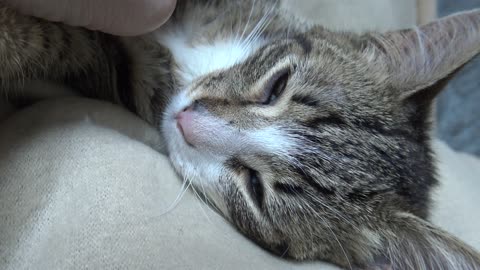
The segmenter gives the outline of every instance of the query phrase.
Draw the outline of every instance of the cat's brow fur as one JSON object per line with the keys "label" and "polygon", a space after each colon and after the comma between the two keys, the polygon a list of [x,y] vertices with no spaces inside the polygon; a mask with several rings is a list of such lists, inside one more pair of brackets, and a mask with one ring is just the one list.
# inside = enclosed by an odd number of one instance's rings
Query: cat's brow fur
{"label": "cat's brow fur", "polygon": [[[415,29],[383,33],[354,34],[331,32],[319,26],[310,26],[287,14],[276,1],[189,1],[181,1],[169,23],[156,33],[134,38],[122,38],[23,16],[0,3],[0,86],[11,100],[22,96],[17,90],[24,81],[35,79],[59,81],[73,87],[86,96],[104,99],[121,104],[162,130],[168,143],[172,162],[179,173],[193,182],[240,231],[265,248],[279,255],[296,259],[323,259],[347,268],[378,269],[480,269],[480,254],[458,239],[428,222],[431,192],[437,184],[429,136],[429,114],[432,101],[446,78],[480,51],[480,11],[465,12]],[[186,42],[192,47],[232,40],[247,52],[244,59],[230,66],[191,78],[185,75],[180,62],[161,40],[181,30],[188,35]],[[176,103],[190,105],[199,117],[198,144],[190,147],[172,131]],[[271,107],[258,104],[271,78],[286,70],[289,76],[286,88]],[[257,171],[264,191],[255,199],[248,184],[248,170]],[[203,133],[216,135],[202,137]]]}

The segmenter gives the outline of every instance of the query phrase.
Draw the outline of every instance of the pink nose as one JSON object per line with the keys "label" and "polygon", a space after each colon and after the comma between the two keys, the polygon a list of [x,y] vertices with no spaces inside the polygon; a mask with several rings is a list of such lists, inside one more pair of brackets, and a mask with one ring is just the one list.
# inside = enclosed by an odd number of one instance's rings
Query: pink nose
{"label": "pink nose", "polygon": [[182,111],[177,114],[175,118],[177,122],[177,127],[183,136],[185,140],[188,144],[193,145],[193,127],[192,129],[193,122],[193,118],[194,114],[193,110],[193,106],[188,106],[190,107],[187,107]]}

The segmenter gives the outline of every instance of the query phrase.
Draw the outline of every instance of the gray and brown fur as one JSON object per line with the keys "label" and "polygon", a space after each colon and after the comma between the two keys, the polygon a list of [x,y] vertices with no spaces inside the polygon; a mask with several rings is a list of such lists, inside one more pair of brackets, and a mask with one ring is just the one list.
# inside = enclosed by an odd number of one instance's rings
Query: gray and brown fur
{"label": "gray and brown fur", "polygon": [[[200,22],[192,35],[192,43],[224,38],[244,30],[246,21],[257,22],[271,9],[270,22],[259,35],[269,41],[245,61],[228,69],[211,74],[195,82],[196,103],[199,107],[228,122],[240,130],[275,125],[301,143],[287,158],[267,153],[240,153],[231,157],[225,165],[225,173],[219,181],[218,194],[206,194],[222,204],[223,213],[240,231],[265,248],[279,255],[296,259],[319,259],[329,261],[346,268],[381,269],[480,269],[480,254],[458,239],[428,222],[431,193],[437,185],[432,153],[429,142],[429,112],[432,101],[445,79],[480,51],[480,11],[468,12],[449,17],[415,29],[382,34],[372,33],[361,35],[331,32],[319,26],[308,27],[296,20],[289,19],[275,1],[257,1],[257,8],[252,10],[252,1],[181,1],[170,23],[197,15]],[[163,110],[178,88],[175,61],[167,50],[155,42],[153,35],[134,38],[121,38],[22,16],[0,3],[0,84],[9,97],[17,95],[16,88],[26,80],[39,79],[66,83],[87,96],[109,100],[123,105],[158,127]],[[270,111],[259,108],[258,100],[265,85],[260,82],[273,76],[279,61],[290,69],[287,87]],[[262,189],[253,195],[245,181],[245,172],[252,169],[259,173]],[[245,29],[251,33],[255,23]]]}

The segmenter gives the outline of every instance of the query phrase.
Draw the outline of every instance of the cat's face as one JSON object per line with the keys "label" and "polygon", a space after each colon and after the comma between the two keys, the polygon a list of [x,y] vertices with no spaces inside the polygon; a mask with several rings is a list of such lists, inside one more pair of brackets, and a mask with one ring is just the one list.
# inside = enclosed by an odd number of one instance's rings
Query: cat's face
{"label": "cat's face", "polygon": [[345,266],[372,259],[389,233],[389,219],[397,213],[408,213],[422,218],[427,215],[430,189],[435,185],[435,181],[428,143],[427,111],[432,97],[421,89],[428,89],[435,81],[451,72],[444,69],[432,70],[432,77],[421,80],[413,75],[409,80],[401,68],[412,67],[412,63],[401,63],[402,56],[409,57],[415,49],[407,42],[393,51],[394,57],[388,58],[385,49],[389,44],[386,39],[335,34],[319,29],[314,29],[294,38],[273,41],[255,52],[246,60],[228,69],[209,74],[193,82],[174,97],[166,111],[162,126],[168,145],[170,158],[177,171],[200,191],[241,231],[268,249],[278,254],[299,259],[320,258]]}
{"label": "cat's face", "polygon": [[[345,244],[371,234],[371,224],[386,207],[425,215],[428,188],[432,183],[428,153],[422,131],[415,131],[401,104],[385,82],[386,74],[363,52],[347,42],[347,36],[340,41],[314,37],[312,32],[292,39],[275,41],[260,49],[245,61],[229,69],[210,74],[194,82],[174,98],[167,112],[163,127],[168,141],[170,156],[175,168],[201,192],[205,192],[208,198],[241,230],[275,252],[298,258],[311,258],[320,253],[341,253],[339,241]],[[422,163],[418,166],[428,177],[413,180],[412,159]]]}

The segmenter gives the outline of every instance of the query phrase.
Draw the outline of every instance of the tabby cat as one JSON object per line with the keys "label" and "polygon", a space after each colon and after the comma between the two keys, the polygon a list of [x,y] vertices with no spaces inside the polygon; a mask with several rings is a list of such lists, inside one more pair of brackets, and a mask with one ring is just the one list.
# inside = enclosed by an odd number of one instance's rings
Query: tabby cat
{"label": "tabby cat", "polygon": [[309,259],[325,260],[346,268],[379,269],[480,269],[480,253],[428,222],[430,197],[437,184],[429,138],[429,113],[432,100],[452,74],[480,51],[480,10],[460,13],[414,29],[383,33],[335,33],[292,17],[278,1],[185,0],[180,2],[171,20],[157,31],[141,37],[123,38],[23,16],[0,3],[0,81],[2,90],[12,101],[29,99],[20,90],[25,82],[37,80],[64,83],[83,95],[121,104],[153,125],[165,136],[172,164],[181,175],[195,186],[240,231],[265,248],[279,255],[300,260]]}

